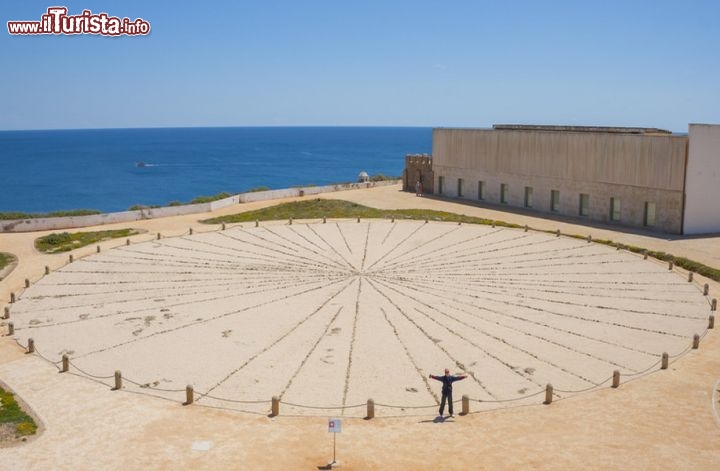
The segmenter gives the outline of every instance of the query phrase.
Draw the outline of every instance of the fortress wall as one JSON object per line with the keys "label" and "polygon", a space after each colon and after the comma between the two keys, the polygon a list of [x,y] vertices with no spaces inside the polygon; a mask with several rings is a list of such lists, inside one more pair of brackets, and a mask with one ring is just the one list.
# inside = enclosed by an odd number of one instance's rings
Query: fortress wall
{"label": "fortress wall", "polygon": [[[589,194],[589,213],[583,219],[628,226],[644,227],[645,218],[645,202],[655,204],[656,220],[652,229],[665,232],[680,233],[682,229],[684,171],[687,142],[686,136],[622,134],[591,132],[518,131],[484,129],[435,129],[433,136],[433,165],[436,194],[440,191],[439,177],[443,177],[442,195],[478,200],[478,181],[485,183],[485,203],[501,204],[501,184],[508,184],[508,206],[525,207],[525,187],[532,187],[532,210],[579,218],[580,193]],[[618,198],[621,203],[621,221],[610,221],[610,198]],[[551,211],[551,190],[560,191],[559,211]],[[463,180],[462,196],[458,195],[458,178]]]}
{"label": "fortress wall", "polygon": [[340,184],[305,188],[294,188],[238,194],[231,197],[209,203],[165,207],[81,216],[38,218],[10,220],[0,220],[0,232],[25,232],[66,229],[135,221],[146,219],[210,212],[221,208],[243,203],[332,192],[397,184],[398,180],[390,180],[377,182]]}

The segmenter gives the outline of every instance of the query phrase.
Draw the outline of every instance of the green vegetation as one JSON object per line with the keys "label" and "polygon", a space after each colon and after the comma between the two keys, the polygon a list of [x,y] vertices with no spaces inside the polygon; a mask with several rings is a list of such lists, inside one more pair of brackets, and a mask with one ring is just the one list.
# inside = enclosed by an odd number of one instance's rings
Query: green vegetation
{"label": "green vegetation", "polygon": [[[209,224],[232,223],[260,220],[278,220],[292,218],[297,219],[319,219],[324,216],[330,218],[387,218],[442,221],[482,224],[492,224],[492,220],[439,211],[414,209],[386,210],[373,208],[342,200],[313,199],[287,203],[252,211],[209,219],[200,222]],[[496,225],[507,227],[521,227],[514,224],[503,223],[498,221]]]}
{"label": "green vegetation", "polygon": [[14,261],[14,256],[11,255],[11,254],[0,252],[0,270],[4,268],[8,265]]}
{"label": "green vegetation", "polygon": [[370,181],[375,182],[382,181],[397,180],[398,180],[402,177],[386,176],[382,174],[376,174],[378,175],[373,175],[370,179]]}
{"label": "green vegetation", "polygon": [[76,209],[78,210],[59,211],[47,213],[34,213],[12,212],[0,212],[0,220],[29,219],[56,217],[83,216],[88,215],[100,214],[100,211],[87,209]]}
{"label": "green vegetation", "polygon": [[259,186],[257,187],[253,187],[246,191],[249,193],[256,192],[269,191],[270,189],[269,187],[265,186]]}
{"label": "green vegetation", "polygon": [[21,409],[13,394],[0,388],[0,424],[15,424],[15,437],[21,437],[35,434],[37,430],[37,425],[34,420]]}
{"label": "green vegetation", "polygon": [[136,229],[120,229],[118,230],[111,230],[92,232],[84,232],[70,233],[66,232],[60,233],[53,233],[39,238],[35,240],[35,247],[40,251],[46,253],[53,253],[69,251],[98,242],[115,238],[120,238],[135,235],[139,233]]}
{"label": "green vegetation", "polygon": [[194,198],[196,199],[191,200],[189,204],[194,204],[207,203],[227,198],[233,196],[229,193],[225,192],[222,192],[215,195],[209,196],[201,196]]}

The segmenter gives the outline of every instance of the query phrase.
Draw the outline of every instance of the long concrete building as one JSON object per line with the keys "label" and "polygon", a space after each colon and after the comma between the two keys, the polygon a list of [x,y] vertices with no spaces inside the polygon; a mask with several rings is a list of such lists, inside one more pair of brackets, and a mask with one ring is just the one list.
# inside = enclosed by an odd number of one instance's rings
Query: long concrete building
{"label": "long concrete building", "polygon": [[676,134],[655,128],[513,125],[494,125],[492,129],[466,129],[438,128],[433,130],[432,155],[407,155],[404,176],[405,190],[414,191],[418,180],[422,182],[423,192],[448,197],[526,209],[561,216],[677,234],[696,234],[720,232],[720,125],[690,124],[688,134]]}

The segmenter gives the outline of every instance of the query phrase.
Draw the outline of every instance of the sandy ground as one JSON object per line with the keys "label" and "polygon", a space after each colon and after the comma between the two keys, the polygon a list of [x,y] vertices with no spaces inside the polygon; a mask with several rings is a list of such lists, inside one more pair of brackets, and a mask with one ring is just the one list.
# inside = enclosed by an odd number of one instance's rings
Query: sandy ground
{"label": "sandy ground", "polygon": [[[176,236],[195,226],[197,232],[217,229],[196,224],[205,214],[134,223],[150,233],[134,237],[131,247],[107,250],[125,241],[103,242],[103,252],[66,266],[67,255],[46,256],[33,251],[32,240],[41,234],[0,234],[0,250],[17,254],[21,263],[0,286],[5,300],[13,290],[21,300],[12,308],[18,326],[18,341],[24,344],[29,330],[53,362],[67,349],[91,372],[111,376],[108,366],[135,354],[135,360],[121,366],[143,383],[197,384],[196,390],[213,387],[224,396],[235,390],[267,398],[291,382],[284,399],[300,402],[312,390],[311,404],[360,404],[370,395],[417,404],[432,404],[439,386],[421,381],[428,371],[434,372],[452,359],[491,382],[467,380],[458,384],[456,393],[487,400],[542,386],[548,379],[571,391],[600,382],[613,368],[623,371],[623,384],[616,390],[603,385],[588,393],[557,395],[552,405],[525,405],[496,409],[473,401],[470,415],[438,422],[433,409],[390,413],[378,406],[378,418],[365,422],[353,410],[336,410],[345,417],[337,453],[345,469],[516,469],[520,467],[575,469],[717,469],[720,464],[720,421],[713,392],[720,374],[717,334],[711,329],[699,348],[673,359],[669,370],[640,374],[658,351],[682,352],[695,331],[701,332],[709,311],[707,299],[678,272],[639,257],[581,241],[509,230],[521,239],[489,234],[491,228],[407,222],[392,230],[388,221],[344,223],[348,230],[331,233],[329,225],[272,224],[273,235],[253,227],[227,229],[236,242],[214,233],[153,241],[155,232]],[[256,409],[202,399],[193,406],[181,406],[182,397],[141,387],[110,391],[111,380],[93,382],[79,373],[57,374],[56,367],[35,355],[25,355],[11,337],[0,340],[0,377],[33,408],[47,429],[31,443],[0,451],[0,460],[9,470],[42,466],[57,469],[163,469],[194,468],[316,469],[332,457],[332,437],[327,433],[326,416],[308,417],[283,405],[280,417],[266,418],[267,403]],[[104,297],[101,280],[142,281],[137,271],[205,263],[191,258],[223,240],[224,250],[201,257],[216,268],[264,268],[235,283],[255,284],[264,294],[244,290],[230,305],[218,307],[215,316],[283,296],[283,290],[271,286],[315,279],[319,296],[287,292],[287,329],[308,318],[277,344],[272,342],[275,330],[253,316],[228,324],[214,320],[187,337],[156,333],[196,320],[199,292],[220,283],[195,279],[190,290],[177,294],[168,282],[162,298],[142,296],[119,307]],[[427,207],[617,240],[720,265],[719,238],[674,239],[586,227],[415,196],[389,187],[332,194],[375,207]],[[492,272],[494,262],[486,249],[468,263],[446,248],[474,236],[495,237],[496,254],[518,267],[499,271],[490,282],[474,271]],[[119,325],[102,321],[118,311],[147,308],[149,302],[158,311]],[[256,266],[233,266],[227,251],[247,250],[252,240]],[[138,340],[117,348],[124,354],[96,351],[150,335],[164,346],[160,349],[135,348]],[[561,265],[575,250],[596,263],[572,265],[572,275]],[[163,311],[168,304],[193,298],[186,312]],[[230,360],[242,352],[263,352],[246,365]],[[451,317],[433,323],[438,296]],[[574,279],[582,287],[558,290],[545,287]],[[397,391],[376,387],[379,378],[404,385]],[[184,366],[183,372],[158,370],[168,359]],[[528,323],[527,309],[541,308],[541,323]],[[234,335],[247,329],[266,333],[239,341]],[[316,365],[333,369],[326,377],[313,374]],[[92,247],[74,251],[77,260],[96,251]],[[333,281],[343,289],[331,303]],[[635,283],[626,286],[599,288],[608,282]],[[592,317],[596,322],[593,331],[580,326]],[[471,289],[485,289],[481,305]],[[270,205],[276,201],[242,206],[245,210]],[[22,294],[23,279],[31,279],[34,285]],[[519,282],[522,290],[493,285]],[[404,238],[417,228],[427,236]],[[284,243],[290,255],[273,253]],[[213,317],[211,301],[201,315]],[[434,270],[441,274],[435,282],[426,275]],[[720,287],[711,282],[711,298]],[[45,264],[54,272],[43,278]],[[50,326],[72,318],[78,322]],[[566,322],[553,323],[560,313]],[[359,315],[344,315],[357,307]],[[192,345],[188,352],[175,345]],[[513,359],[503,366],[496,359]]]}

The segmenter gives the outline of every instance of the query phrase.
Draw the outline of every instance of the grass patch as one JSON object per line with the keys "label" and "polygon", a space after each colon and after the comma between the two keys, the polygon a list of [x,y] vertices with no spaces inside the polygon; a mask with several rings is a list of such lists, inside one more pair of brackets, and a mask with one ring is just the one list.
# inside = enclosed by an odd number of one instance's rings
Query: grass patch
{"label": "grass patch", "polygon": [[[200,221],[209,224],[234,223],[261,220],[279,220],[292,218],[297,219],[319,219],[323,217],[334,218],[387,218],[457,222],[481,224],[492,224],[493,220],[440,211],[415,209],[386,210],[369,207],[342,200],[312,199],[281,204],[257,210],[237,214],[218,217]],[[497,221],[497,226],[512,227],[522,227],[515,224],[510,224]]]}
{"label": "grass patch", "polygon": [[34,420],[21,409],[13,394],[0,388],[0,424],[11,424],[15,425],[15,434],[17,438],[35,434],[37,430],[37,425]]}
{"label": "grass patch", "polygon": [[14,258],[13,256],[7,253],[0,252],[0,270],[4,268],[13,262]]}
{"label": "grass patch", "polygon": [[102,213],[98,210],[84,209],[76,209],[78,210],[59,211],[44,213],[34,213],[12,212],[0,212],[0,220],[29,219],[61,217],[80,216],[100,214]]}
{"label": "grass patch", "polygon": [[139,231],[132,229],[121,229],[117,230],[111,230],[91,232],[84,232],[70,233],[66,232],[60,233],[53,233],[39,238],[35,240],[35,248],[41,252],[48,253],[66,252],[98,242],[115,238],[121,238],[139,234]]}

